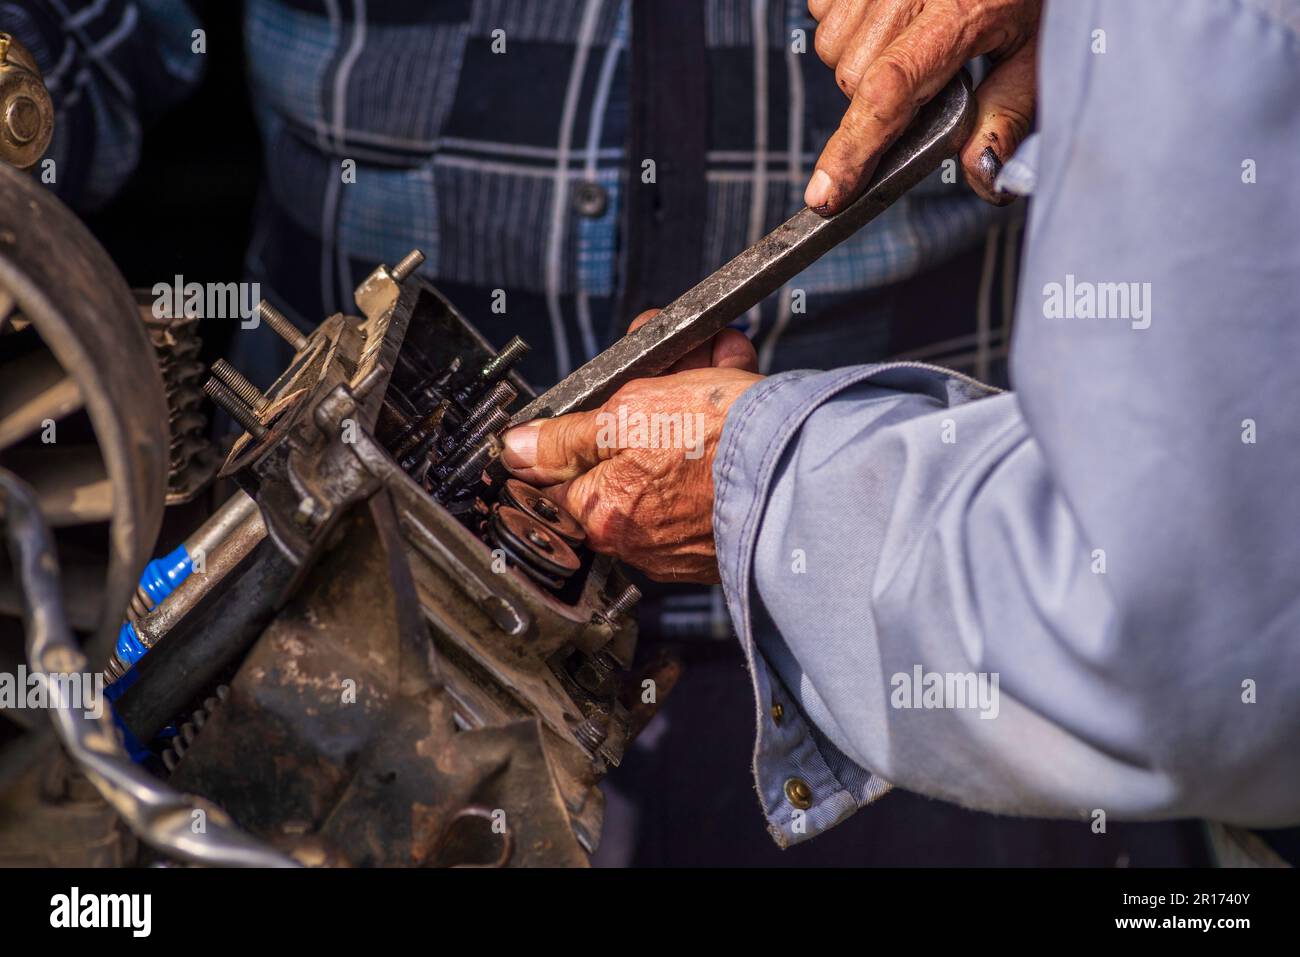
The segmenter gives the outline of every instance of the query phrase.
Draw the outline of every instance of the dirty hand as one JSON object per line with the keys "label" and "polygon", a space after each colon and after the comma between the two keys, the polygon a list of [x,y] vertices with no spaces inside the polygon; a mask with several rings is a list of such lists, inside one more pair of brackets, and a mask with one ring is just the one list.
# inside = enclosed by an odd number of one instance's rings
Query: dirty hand
{"label": "dirty hand", "polygon": [[[761,379],[751,341],[735,330],[725,330],[659,377],[629,382],[598,409],[524,424],[506,432],[502,462],[519,478],[535,486],[577,518],[586,529],[588,545],[596,551],[618,557],[659,581],[719,581],[712,527],[714,458],[728,410],[742,392]],[[639,316],[632,329],[649,319],[653,312]]]}
{"label": "dirty hand", "polygon": [[835,71],[838,85],[852,99],[841,123],[823,150],[805,193],[805,204],[826,215],[840,211],[866,187],[882,155],[911,121],[920,106],[936,95],[967,61],[986,53],[996,64],[977,91],[979,121],[975,132],[962,149],[960,160],[971,187],[986,200],[1002,205],[1015,197],[997,193],[994,184],[1000,170],[1028,132],[1036,95],[1036,38],[1043,0],[809,0],[809,11],[819,23],[815,38],[816,53]]}

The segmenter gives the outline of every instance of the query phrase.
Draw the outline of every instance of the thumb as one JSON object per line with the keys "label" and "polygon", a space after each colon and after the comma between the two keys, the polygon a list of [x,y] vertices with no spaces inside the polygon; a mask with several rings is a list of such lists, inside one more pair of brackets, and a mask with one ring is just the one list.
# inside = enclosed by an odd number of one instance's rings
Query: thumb
{"label": "thumb", "polygon": [[975,132],[962,151],[961,160],[968,182],[978,195],[996,205],[1006,205],[1015,200],[1015,195],[997,192],[995,182],[1003,166],[1017,150],[1029,131],[1036,97],[1036,43],[1031,40],[997,66],[976,91],[980,119]]}
{"label": "thumb", "polygon": [[612,456],[615,449],[599,441],[600,429],[600,409],[529,422],[509,430],[503,437],[504,448],[501,461],[512,473],[529,484],[547,486],[572,479]]}

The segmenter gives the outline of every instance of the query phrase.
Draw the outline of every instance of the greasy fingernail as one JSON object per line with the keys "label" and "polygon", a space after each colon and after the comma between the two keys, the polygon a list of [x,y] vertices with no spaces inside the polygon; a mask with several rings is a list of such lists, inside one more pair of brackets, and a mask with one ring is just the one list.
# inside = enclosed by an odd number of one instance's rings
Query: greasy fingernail
{"label": "greasy fingernail", "polygon": [[996,152],[990,147],[986,147],[981,154],[979,160],[979,171],[980,175],[990,189],[995,189],[996,181],[1001,172],[1003,165]]}
{"label": "greasy fingernail", "polygon": [[814,209],[825,206],[830,202],[833,183],[831,178],[824,170],[816,169],[806,189],[804,198],[807,206]]}
{"label": "greasy fingernail", "polygon": [[502,463],[509,469],[524,469],[534,467],[537,463],[537,449],[540,424],[526,424],[507,431],[503,437],[504,448],[502,456]]}

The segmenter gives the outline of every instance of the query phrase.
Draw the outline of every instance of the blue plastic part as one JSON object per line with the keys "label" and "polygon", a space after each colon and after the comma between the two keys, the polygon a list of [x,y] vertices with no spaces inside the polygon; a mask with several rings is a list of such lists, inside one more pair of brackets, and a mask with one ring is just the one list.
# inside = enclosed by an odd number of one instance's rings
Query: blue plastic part
{"label": "blue plastic part", "polygon": [[[192,561],[185,546],[181,545],[172,552],[147,564],[140,579],[140,587],[149,597],[154,608],[166,599],[192,572]],[[140,641],[132,623],[128,621],[121,626],[115,649],[119,660],[128,667],[134,665],[148,650]]]}
{"label": "blue plastic part", "polygon": [[167,597],[188,577],[192,570],[192,560],[183,544],[172,552],[147,564],[140,579],[140,586],[149,597],[155,607]]}
{"label": "blue plastic part", "polygon": [[121,627],[116,645],[117,658],[128,667],[135,664],[146,653],[147,649],[139,639],[132,622],[126,622]]}
{"label": "blue plastic part", "polygon": [[[140,579],[140,587],[149,597],[154,608],[168,597],[192,572],[192,561],[185,546],[181,545],[172,552],[147,564]],[[135,680],[130,668],[143,657],[147,649],[139,639],[133,624],[128,621],[121,626],[115,648],[116,656],[129,671],[121,678],[109,685],[109,700],[114,700]]]}
{"label": "blue plastic part", "polygon": [[[181,545],[172,552],[147,564],[138,583],[155,607],[167,598],[193,571],[192,560],[185,546]],[[122,625],[115,647],[117,657],[128,668],[122,677],[108,685],[104,692],[110,701],[116,701],[135,681],[138,676],[133,667],[148,650],[139,639],[133,624],[128,621]],[[136,763],[142,763],[151,758],[153,754],[138,741],[115,712],[115,720],[123,735],[126,748]],[[161,738],[175,733],[174,728],[169,727],[159,734]]]}

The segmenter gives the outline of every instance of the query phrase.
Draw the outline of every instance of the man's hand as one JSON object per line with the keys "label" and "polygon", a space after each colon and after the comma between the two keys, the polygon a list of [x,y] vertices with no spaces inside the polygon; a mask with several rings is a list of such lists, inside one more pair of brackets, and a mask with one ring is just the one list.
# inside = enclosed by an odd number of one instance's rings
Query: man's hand
{"label": "man's hand", "polygon": [[[713,495],[712,465],[728,410],[740,394],[759,380],[755,351],[746,336],[734,330],[726,330],[658,378],[637,380],[624,386],[598,410],[539,420],[509,430],[502,461],[517,477],[534,485],[577,518],[586,529],[588,545],[596,551],[615,556],[642,570],[654,580],[710,582],[719,581],[712,527]],[[634,329],[655,313],[638,316]]]}
{"label": "man's hand", "polygon": [[1036,38],[1043,0],[809,0],[810,13],[819,22],[814,45],[821,59],[835,70],[838,84],[851,101],[840,126],[824,148],[805,193],[805,204],[826,215],[842,210],[866,187],[882,156],[912,120],[920,106],[936,95],[967,61],[988,53],[997,65],[976,92],[980,113],[977,129],[961,151],[961,162],[973,190],[988,201],[1003,204],[1014,198],[997,193],[994,183],[1000,170],[1028,133],[1036,95]]}

